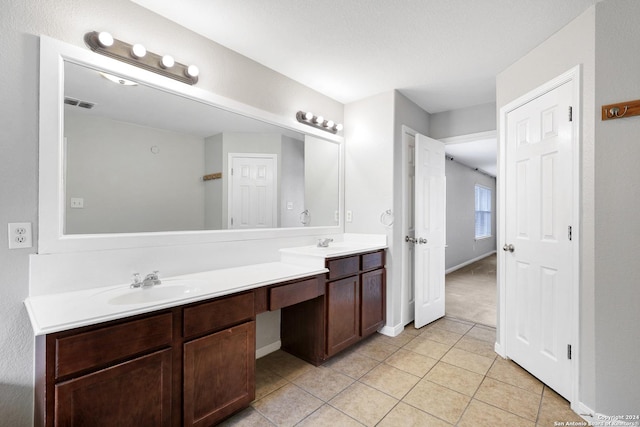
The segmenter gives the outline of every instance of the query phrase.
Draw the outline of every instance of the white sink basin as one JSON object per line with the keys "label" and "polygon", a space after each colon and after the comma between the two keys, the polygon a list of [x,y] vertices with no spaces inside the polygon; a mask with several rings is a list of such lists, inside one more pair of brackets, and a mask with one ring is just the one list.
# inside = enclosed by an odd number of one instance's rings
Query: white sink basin
{"label": "white sink basin", "polygon": [[95,295],[95,297],[104,298],[109,305],[124,305],[141,304],[173,299],[182,299],[196,294],[202,290],[199,286],[202,282],[194,280],[172,282],[168,280],[161,284],[146,288],[138,288],[122,287],[101,292]]}

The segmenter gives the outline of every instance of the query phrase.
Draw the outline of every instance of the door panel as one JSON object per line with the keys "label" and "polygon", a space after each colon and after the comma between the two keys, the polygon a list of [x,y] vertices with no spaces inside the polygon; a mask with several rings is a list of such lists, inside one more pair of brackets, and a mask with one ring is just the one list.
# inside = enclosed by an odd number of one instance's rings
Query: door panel
{"label": "door panel", "polygon": [[444,316],[445,312],[445,261],[444,257],[446,224],[445,223],[446,196],[445,169],[444,163],[445,159],[444,143],[418,134],[415,141],[415,245],[414,249],[415,287],[415,327],[419,328]]}
{"label": "door panel", "polygon": [[277,205],[276,198],[277,194],[276,187],[277,183],[276,164],[276,156],[269,154],[262,155],[240,154],[230,154],[231,176],[229,191],[229,228],[271,228],[277,226]]}
{"label": "door panel", "polygon": [[572,189],[573,169],[572,156],[573,126],[567,114],[573,97],[573,82],[567,82],[507,114],[506,151],[506,180],[505,245],[513,245],[514,251],[505,252],[506,327],[506,351],[508,356],[565,397],[569,396],[571,367],[566,350],[571,341],[570,324],[571,286],[573,278],[573,248],[567,232],[573,217],[573,198]]}

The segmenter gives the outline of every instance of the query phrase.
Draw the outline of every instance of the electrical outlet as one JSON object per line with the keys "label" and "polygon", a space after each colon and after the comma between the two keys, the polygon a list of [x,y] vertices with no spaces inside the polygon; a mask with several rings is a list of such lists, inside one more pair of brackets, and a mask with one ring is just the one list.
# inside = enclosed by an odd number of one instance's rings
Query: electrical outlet
{"label": "electrical outlet", "polygon": [[84,199],[82,198],[72,197],[70,200],[70,207],[73,208],[78,209],[82,209],[84,206]]}
{"label": "electrical outlet", "polygon": [[353,217],[352,216],[352,212],[351,210],[347,210],[346,213],[346,222],[352,222]]}
{"label": "electrical outlet", "polygon": [[13,249],[28,248],[32,247],[32,234],[31,223],[8,223],[8,245],[9,249]]}

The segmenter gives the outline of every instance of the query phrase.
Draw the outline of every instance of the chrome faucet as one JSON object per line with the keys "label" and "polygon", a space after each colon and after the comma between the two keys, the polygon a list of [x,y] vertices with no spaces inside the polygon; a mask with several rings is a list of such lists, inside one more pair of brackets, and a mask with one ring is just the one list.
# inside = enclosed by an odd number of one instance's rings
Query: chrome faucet
{"label": "chrome faucet", "polygon": [[332,238],[325,238],[323,239],[318,239],[317,247],[329,247],[329,243],[334,241],[333,240]]}
{"label": "chrome faucet", "polygon": [[133,278],[133,283],[129,286],[132,288],[148,288],[162,283],[158,275],[159,271],[156,270],[152,273],[147,274],[142,281],[139,273],[134,273]]}

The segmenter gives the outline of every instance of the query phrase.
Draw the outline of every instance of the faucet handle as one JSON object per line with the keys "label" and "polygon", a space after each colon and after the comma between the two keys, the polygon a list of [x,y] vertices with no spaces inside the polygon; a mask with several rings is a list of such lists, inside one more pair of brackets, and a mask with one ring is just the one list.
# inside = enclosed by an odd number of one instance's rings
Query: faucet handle
{"label": "faucet handle", "polygon": [[132,274],[133,281],[130,286],[131,288],[135,288],[140,287],[141,283],[141,280],[140,273],[137,273],[137,272]]}

